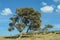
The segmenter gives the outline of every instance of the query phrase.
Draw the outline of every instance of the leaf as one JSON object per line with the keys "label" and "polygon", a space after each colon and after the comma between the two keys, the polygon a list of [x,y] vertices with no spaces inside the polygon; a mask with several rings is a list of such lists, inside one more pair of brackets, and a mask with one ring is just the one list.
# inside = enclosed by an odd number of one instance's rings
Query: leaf
{"label": "leaf", "polygon": [[15,29],[11,27],[10,27],[9,26],[8,31],[11,31]]}
{"label": "leaf", "polygon": [[12,26],[10,27],[14,26],[14,23],[9,23],[9,26]]}

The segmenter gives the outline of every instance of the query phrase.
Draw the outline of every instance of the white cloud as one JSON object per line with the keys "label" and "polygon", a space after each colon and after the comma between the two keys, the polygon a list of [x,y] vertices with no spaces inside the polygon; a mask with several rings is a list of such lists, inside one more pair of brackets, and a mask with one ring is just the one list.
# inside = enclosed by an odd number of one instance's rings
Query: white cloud
{"label": "white cloud", "polygon": [[57,8],[60,9],[60,5],[58,5]]}
{"label": "white cloud", "polygon": [[49,12],[49,13],[53,12],[54,8],[51,6],[45,6],[41,8],[40,7],[41,12],[45,12],[45,13]]}
{"label": "white cloud", "polygon": [[47,3],[43,2],[42,3],[43,5],[47,5]]}
{"label": "white cloud", "polygon": [[59,12],[60,14],[60,5],[58,5],[56,11],[57,12]]}
{"label": "white cloud", "polygon": [[60,2],[60,0],[52,0],[55,2]]}
{"label": "white cloud", "polygon": [[6,9],[2,10],[1,15],[7,15],[12,14],[12,12],[10,8],[4,8]]}

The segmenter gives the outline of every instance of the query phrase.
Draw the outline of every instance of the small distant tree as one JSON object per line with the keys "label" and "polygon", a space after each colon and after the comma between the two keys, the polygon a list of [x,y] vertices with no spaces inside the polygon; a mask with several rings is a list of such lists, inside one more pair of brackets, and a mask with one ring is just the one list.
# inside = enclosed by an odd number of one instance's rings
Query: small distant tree
{"label": "small distant tree", "polygon": [[45,27],[41,30],[45,31],[48,31],[48,29],[53,28],[53,25],[49,24],[45,25]]}
{"label": "small distant tree", "polygon": [[13,15],[14,16],[9,19],[13,22],[9,23],[9,27],[8,30],[10,31],[14,30],[15,27],[19,32],[22,32],[24,29],[24,27],[25,29],[28,24],[29,24],[27,31],[28,33],[28,30],[35,30],[33,31],[40,29],[41,23],[41,19],[40,21],[41,16],[40,12],[39,12],[32,8],[18,8],[16,9],[16,13],[17,14]]}

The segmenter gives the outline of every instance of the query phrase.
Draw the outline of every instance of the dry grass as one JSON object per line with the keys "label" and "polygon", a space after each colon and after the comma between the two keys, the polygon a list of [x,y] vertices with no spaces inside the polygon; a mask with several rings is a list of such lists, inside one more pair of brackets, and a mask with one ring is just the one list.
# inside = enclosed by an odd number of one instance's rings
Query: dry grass
{"label": "dry grass", "polygon": [[[9,39],[2,37],[0,37],[0,40],[60,40],[60,34],[50,33],[48,34],[41,35],[43,34],[39,34],[29,35],[32,37],[21,38],[13,39],[7,38]],[[27,36],[27,35],[26,34],[26,36]]]}

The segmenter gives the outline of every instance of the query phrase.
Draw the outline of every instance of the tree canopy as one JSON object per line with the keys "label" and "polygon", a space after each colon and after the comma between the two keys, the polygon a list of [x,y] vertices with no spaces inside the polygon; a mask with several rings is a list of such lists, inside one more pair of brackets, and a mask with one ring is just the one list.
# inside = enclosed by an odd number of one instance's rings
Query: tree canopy
{"label": "tree canopy", "polygon": [[8,30],[10,31],[14,30],[14,27],[16,27],[16,29],[20,32],[22,32],[25,27],[30,23],[28,30],[36,30],[40,28],[41,24],[41,19],[40,21],[41,15],[41,13],[32,8],[17,8],[16,11],[16,15],[15,16],[13,15],[14,16],[9,19],[13,22],[9,23],[9,27]]}
{"label": "tree canopy", "polygon": [[45,31],[49,31],[47,30],[53,28],[53,25],[49,24],[46,24],[44,28],[41,30]]}

